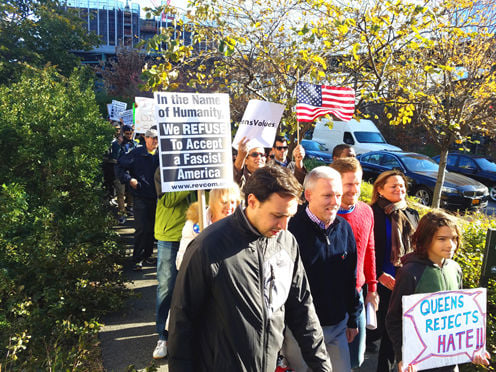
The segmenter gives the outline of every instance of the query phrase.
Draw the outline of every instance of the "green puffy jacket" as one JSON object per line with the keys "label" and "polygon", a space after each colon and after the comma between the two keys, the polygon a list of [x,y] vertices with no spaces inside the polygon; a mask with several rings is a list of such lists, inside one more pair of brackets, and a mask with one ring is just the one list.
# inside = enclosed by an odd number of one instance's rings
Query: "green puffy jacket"
{"label": "green puffy jacket", "polygon": [[189,204],[193,202],[194,193],[190,191],[171,192],[163,193],[161,191],[160,173],[158,167],[155,176],[155,185],[157,192],[158,198],[156,210],[154,232],[155,239],[165,241],[180,242],[183,227],[186,221],[186,212],[189,206]]}
{"label": "green puffy jacket", "polygon": [[[402,259],[403,267],[397,272],[395,286],[390,300],[389,307],[386,319],[386,327],[392,343],[397,361],[401,361],[402,351],[402,296],[420,293],[429,293],[442,291],[457,290],[462,288],[463,273],[459,265],[454,261],[450,259],[445,260],[444,264],[441,268],[428,259],[421,257],[414,253],[406,254]],[[454,365],[437,370],[442,371],[454,371]]]}

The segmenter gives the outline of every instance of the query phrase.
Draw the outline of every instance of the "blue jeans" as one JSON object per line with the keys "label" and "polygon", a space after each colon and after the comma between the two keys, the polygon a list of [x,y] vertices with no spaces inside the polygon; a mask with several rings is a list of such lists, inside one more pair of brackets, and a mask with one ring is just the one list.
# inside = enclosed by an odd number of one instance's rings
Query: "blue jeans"
{"label": "blue jeans", "polygon": [[361,366],[364,361],[364,357],[366,346],[366,314],[364,306],[363,291],[359,291],[359,300],[362,310],[357,320],[357,325],[359,333],[349,345],[350,356],[351,368],[357,368]]}
{"label": "blue jeans", "polygon": [[157,277],[158,283],[157,288],[156,311],[156,329],[160,340],[168,340],[168,332],[165,328],[166,321],[169,313],[174,285],[176,280],[177,272],[175,263],[177,254],[179,247],[179,242],[159,241],[157,243]]}

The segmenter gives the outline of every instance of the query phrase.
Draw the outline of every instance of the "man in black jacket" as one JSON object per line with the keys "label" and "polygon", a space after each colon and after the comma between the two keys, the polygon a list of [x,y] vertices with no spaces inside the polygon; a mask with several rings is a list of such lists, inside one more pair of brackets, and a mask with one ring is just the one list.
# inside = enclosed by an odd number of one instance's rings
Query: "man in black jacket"
{"label": "man in black jacket", "polygon": [[[356,284],[356,269],[357,259],[355,239],[350,224],[336,213],[341,203],[342,189],[341,176],[337,171],[326,166],[313,169],[304,179],[305,197],[308,203],[301,208],[289,224],[289,231],[293,233],[298,243],[303,264],[307,273],[316,311],[323,329],[327,351],[334,371],[344,372],[351,370],[348,345],[358,333],[357,318],[361,310]],[[299,351],[290,332],[287,332],[284,353],[291,367],[297,371],[303,371],[307,368],[299,356]]]}
{"label": "man in black jacket", "polygon": [[278,352],[282,346],[284,322],[291,328],[301,347],[305,359],[314,371],[331,371],[322,333],[315,311],[306,275],[301,262],[296,241],[287,229],[289,219],[296,212],[301,186],[293,175],[283,167],[265,167],[255,171],[244,186],[246,209],[238,208],[234,214],[209,226],[191,243],[186,251],[174,288],[169,327],[169,365],[171,372],[182,371],[238,371],[271,372],[275,371]]}
{"label": "man in black jacket", "polygon": [[120,180],[123,184],[129,185],[134,197],[135,233],[133,256],[134,270],[140,270],[142,267],[142,262],[148,259],[153,252],[155,211],[157,200],[154,178],[155,171],[159,164],[157,149],[158,145],[157,133],[156,129],[149,129],[145,135],[145,146],[140,146],[119,158],[116,170]]}

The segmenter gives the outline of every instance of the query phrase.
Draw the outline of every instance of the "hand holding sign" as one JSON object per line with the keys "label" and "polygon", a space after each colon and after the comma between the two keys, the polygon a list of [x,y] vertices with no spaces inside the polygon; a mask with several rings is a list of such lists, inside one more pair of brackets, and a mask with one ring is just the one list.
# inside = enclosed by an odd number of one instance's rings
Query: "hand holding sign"
{"label": "hand holding sign", "polygon": [[398,364],[398,372],[417,372],[417,368],[416,370],[415,366],[409,365],[405,367],[403,367],[403,363],[401,360]]}
{"label": "hand holding sign", "polygon": [[242,159],[244,160],[246,157],[248,153],[248,145],[250,141],[251,140],[247,137],[243,137],[238,144],[238,156]]}
{"label": "hand holding sign", "polygon": [[305,156],[305,151],[302,145],[297,145],[294,150],[293,153],[293,155],[296,167],[301,168],[303,168],[303,160]]}
{"label": "hand holding sign", "polygon": [[479,352],[475,354],[472,360],[472,363],[480,365],[488,366],[490,364],[489,360],[490,358],[490,354],[486,351],[482,352]]}

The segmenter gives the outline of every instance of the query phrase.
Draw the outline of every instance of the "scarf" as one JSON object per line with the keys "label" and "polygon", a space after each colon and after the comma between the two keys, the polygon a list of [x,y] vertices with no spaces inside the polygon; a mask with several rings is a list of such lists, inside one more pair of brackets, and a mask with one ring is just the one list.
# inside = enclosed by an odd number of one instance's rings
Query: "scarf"
{"label": "scarf", "polygon": [[391,263],[396,267],[401,267],[401,257],[413,250],[410,243],[410,239],[414,232],[414,228],[405,212],[407,205],[405,200],[393,203],[382,197],[380,197],[377,202],[378,206],[382,208],[386,215],[390,216],[392,229],[391,236]]}

